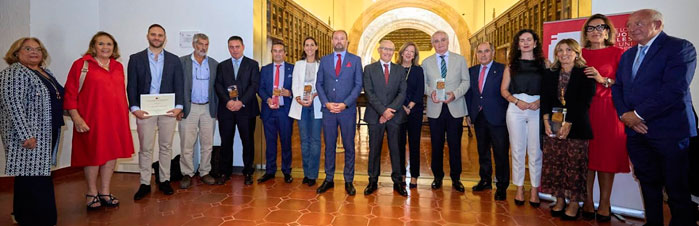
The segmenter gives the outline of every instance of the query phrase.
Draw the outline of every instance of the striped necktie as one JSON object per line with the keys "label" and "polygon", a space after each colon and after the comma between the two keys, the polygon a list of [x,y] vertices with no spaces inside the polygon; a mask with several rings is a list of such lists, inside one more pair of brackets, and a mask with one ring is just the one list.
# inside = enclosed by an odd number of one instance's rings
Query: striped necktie
{"label": "striped necktie", "polygon": [[445,55],[441,55],[439,56],[441,59],[441,77],[444,78],[446,77],[447,73],[447,68],[445,60]]}

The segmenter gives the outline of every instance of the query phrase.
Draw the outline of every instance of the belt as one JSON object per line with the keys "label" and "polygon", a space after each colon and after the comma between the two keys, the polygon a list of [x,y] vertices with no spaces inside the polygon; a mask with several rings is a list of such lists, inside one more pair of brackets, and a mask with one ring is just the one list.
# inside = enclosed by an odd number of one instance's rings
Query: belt
{"label": "belt", "polygon": [[209,103],[210,102],[200,103],[191,102],[192,104],[199,105],[205,105]]}

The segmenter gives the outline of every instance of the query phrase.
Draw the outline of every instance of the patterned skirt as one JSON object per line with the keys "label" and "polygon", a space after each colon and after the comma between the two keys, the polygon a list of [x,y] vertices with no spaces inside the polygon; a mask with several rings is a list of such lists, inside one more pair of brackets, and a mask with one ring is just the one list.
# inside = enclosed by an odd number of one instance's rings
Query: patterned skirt
{"label": "patterned skirt", "polygon": [[586,179],[588,168],[588,140],[570,139],[560,139],[544,136],[542,150],[543,154],[541,192],[550,194],[555,197],[563,197],[575,201],[584,201],[586,197]]}

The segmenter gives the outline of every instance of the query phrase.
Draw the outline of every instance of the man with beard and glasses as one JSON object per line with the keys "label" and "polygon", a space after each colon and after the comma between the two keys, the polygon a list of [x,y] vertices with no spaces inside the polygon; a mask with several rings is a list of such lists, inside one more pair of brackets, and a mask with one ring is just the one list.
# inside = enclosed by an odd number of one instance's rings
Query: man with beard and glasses
{"label": "man with beard and glasses", "polygon": [[325,165],[326,179],[317,190],[317,193],[323,193],[334,186],[335,160],[336,155],[337,129],[339,125],[345,153],[345,164],[344,169],[345,189],[348,195],[355,195],[356,191],[353,185],[355,153],[354,143],[356,122],[356,100],[362,89],[362,67],[360,57],[347,52],[348,36],[344,30],[333,31],[332,42],[334,52],[321,58],[316,84],[318,95],[322,105],[323,118],[322,122],[325,141]]}
{"label": "man with beard and glasses", "polygon": [[[159,190],[166,195],[172,195],[174,192],[170,184],[170,169],[172,146],[172,140],[175,132],[176,118],[182,110],[184,102],[183,95],[184,91],[182,66],[177,56],[163,49],[166,41],[165,29],[160,24],[153,24],[148,28],[147,37],[149,44],[148,48],[130,56],[128,66],[127,94],[130,108],[136,119],[140,147],[139,154],[140,178],[140,187],[134,196],[134,200],[140,200],[151,192],[150,184],[152,172],[151,168],[156,127],[158,132],[159,156]],[[175,107],[164,115],[152,115],[141,109],[141,95],[149,94],[175,94]]]}
{"label": "man with beard and glasses", "polygon": [[200,162],[198,170],[200,179],[203,183],[211,185],[215,183],[214,177],[209,174],[211,170],[211,157],[218,99],[214,90],[214,83],[216,76],[217,61],[207,55],[209,40],[208,36],[202,33],[198,33],[193,36],[192,44],[195,51],[191,54],[179,58],[183,67],[184,77],[184,98],[183,111],[178,115],[181,150],[180,167],[182,171],[183,178],[180,184],[180,189],[187,189],[191,183],[191,179],[194,175],[193,156],[193,151],[196,140],[199,138],[200,148]]}

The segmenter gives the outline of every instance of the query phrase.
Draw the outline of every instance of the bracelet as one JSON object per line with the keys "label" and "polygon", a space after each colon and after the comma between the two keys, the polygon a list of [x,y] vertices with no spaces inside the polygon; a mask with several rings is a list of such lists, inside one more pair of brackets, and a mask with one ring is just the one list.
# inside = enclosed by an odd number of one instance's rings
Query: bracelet
{"label": "bracelet", "polygon": [[514,103],[516,106],[517,104],[520,100],[516,98],[516,101]]}

